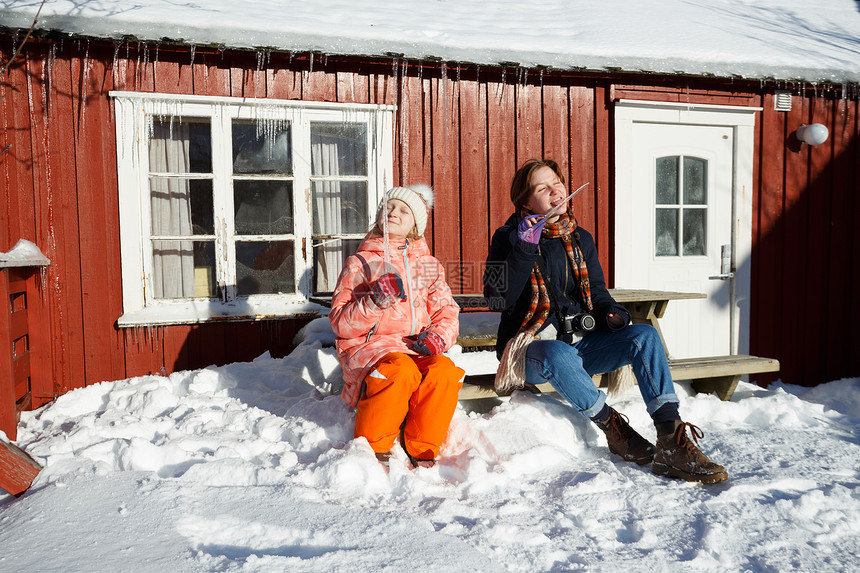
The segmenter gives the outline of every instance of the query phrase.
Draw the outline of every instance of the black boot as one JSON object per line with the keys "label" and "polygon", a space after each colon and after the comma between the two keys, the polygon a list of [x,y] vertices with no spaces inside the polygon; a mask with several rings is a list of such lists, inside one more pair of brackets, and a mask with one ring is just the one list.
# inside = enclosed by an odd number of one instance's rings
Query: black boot
{"label": "black boot", "polygon": [[621,456],[624,460],[634,462],[640,465],[650,463],[654,457],[655,447],[632,428],[629,424],[626,417],[610,407],[611,412],[608,418],[603,422],[595,422],[600,429],[605,433],[610,451]]}
{"label": "black boot", "polygon": [[[656,450],[652,466],[652,470],[655,474],[682,479],[689,481],[697,481],[707,483],[713,483],[728,480],[727,470],[722,466],[713,462],[697,448],[698,439],[702,437],[703,433],[697,426],[677,420],[674,433],[658,435]],[[686,428],[690,429],[690,438],[686,432]]]}

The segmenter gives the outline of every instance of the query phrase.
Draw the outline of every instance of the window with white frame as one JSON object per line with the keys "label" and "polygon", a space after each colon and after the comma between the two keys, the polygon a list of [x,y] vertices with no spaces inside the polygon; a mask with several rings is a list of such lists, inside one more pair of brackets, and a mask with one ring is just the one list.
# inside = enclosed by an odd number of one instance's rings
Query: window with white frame
{"label": "window with white frame", "polygon": [[707,256],[708,175],[707,177],[708,160],[688,155],[674,155],[655,158],[655,233],[655,252],[657,257],[678,256]]}
{"label": "window with white frame", "polygon": [[345,258],[353,252],[369,228],[379,199],[392,180],[393,106],[113,92],[116,111],[124,313],[117,323],[122,326],[200,322],[215,319],[236,319],[302,315],[315,310],[312,295],[331,293]]}

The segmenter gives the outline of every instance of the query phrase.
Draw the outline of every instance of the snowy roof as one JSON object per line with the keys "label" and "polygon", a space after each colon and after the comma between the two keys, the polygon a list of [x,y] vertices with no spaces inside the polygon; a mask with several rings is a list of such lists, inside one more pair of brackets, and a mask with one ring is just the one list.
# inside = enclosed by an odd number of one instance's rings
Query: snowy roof
{"label": "snowy roof", "polygon": [[[323,0],[283,2],[278,0],[208,0],[204,3],[169,0],[91,0],[52,0],[43,6],[37,29],[101,38],[135,38],[145,41],[172,41],[239,48],[319,52],[330,55],[388,56],[401,53],[404,58],[438,58],[444,61],[494,65],[511,61],[525,67],[545,66],[558,69],[617,70],[815,82],[854,83],[860,81],[860,4],[854,0],[683,0],[594,2],[582,0],[441,0],[408,2],[401,0]],[[0,7],[0,22],[7,27],[28,29],[42,0],[6,0]]]}

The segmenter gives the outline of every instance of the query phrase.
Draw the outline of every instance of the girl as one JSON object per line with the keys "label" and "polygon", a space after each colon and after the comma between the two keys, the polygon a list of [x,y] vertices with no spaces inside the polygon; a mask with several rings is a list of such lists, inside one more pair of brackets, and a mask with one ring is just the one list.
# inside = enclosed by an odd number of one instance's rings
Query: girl
{"label": "girl", "polygon": [[[493,235],[484,281],[485,293],[492,307],[502,311],[497,340],[500,367],[496,379],[497,390],[508,390],[529,383],[549,382],[577,411],[593,420],[606,435],[610,451],[638,464],[652,463],[652,472],[691,481],[716,482],[728,479],[726,469],[710,460],[694,445],[703,434],[696,426],[682,422],[665,352],[657,331],[650,325],[630,324],[630,315],[607,291],[593,238],[586,230],[578,226],[570,204],[563,206],[567,196],[562,172],[553,160],[529,160],[516,172],[510,189],[515,212]],[[595,387],[590,375],[611,372],[625,365],[632,365],[644,403],[656,426],[657,448],[630,427],[625,417],[606,404],[606,395]]]}
{"label": "girl", "polygon": [[[390,189],[381,202],[374,227],[363,240],[356,253],[348,258],[338,279],[329,316],[336,339],[338,356],[344,375],[343,401],[357,408],[354,435],[366,438],[381,462],[387,465],[396,436],[401,433],[401,445],[414,467],[433,467],[453,415],[465,372],[442,354],[454,344],[459,332],[459,309],[445,280],[442,266],[431,254],[423,235],[433,200],[433,190],[424,184]],[[386,247],[383,229],[387,223],[389,242]]]}

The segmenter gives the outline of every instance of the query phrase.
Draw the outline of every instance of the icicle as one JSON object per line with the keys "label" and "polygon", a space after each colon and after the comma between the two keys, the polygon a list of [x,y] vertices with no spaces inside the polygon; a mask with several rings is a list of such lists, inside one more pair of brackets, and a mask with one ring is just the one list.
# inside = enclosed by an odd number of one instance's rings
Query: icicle
{"label": "icicle", "polygon": [[122,46],[122,42],[117,41],[119,42],[115,42],[115,46],[112,65],[112,74],[114,87],[117,88],[119,85],[118,64],[119,56],[119,52]]}
{"label": "icicle", "polygon": [[[398,113],[400,117],[398,121],[399,131],[399,148],[404,155],[403,162],[408,165],[409,141],[409,131],[402,115]],[[407,73],[407,65],[405,62],[401,67],[401,76],[400,80],[396,85],[395,101],[398,102],[398,108],[402,110],[403,104],[402,86],[406,85]],[[374,111],[374,122],[378,122],[378,115]],[[374,150],[376,145],[376,130],[374,130]]]}
{"label": "icicle", "polygon": [[391,267],[390,244],[388,213],[389,209],[388,208],[387,195],[383,195],[382,215],[383,221],[383,232],[384,264],[385,273],[390,271]]}
{"label": "icicle", "polygon": [[46,66],[47,70],[47,90],[45,112],[45,126],[47,127],[48,123],[48,119],[50,116],[50,107],[54,98],[52,97],[53,91],[52,87],[53,81],[53,73],[56,60],[57,48],[57,44],[53,44],[49,53]]}
{"label": "icicle", "polygon": [[196,45],[192,44],[190,48],[190,65],[193,66],[194,64],[196,52]]}
{"label": "icicle", "polygon": [[82,133],[84,129],[87,97],[88,77],[91,64],[89,60],[89,53],[90,43],[87,39],[82,64],[82,77],[80,99],[80,114],[78,126],[79,133]]}
{"label": "icicle", "polygon": [[46,294],[48,282],[48,277],[47,273],[48,267],[46,266],[40,266],[40,274],[39,291],[41,295],[42,303],[46,303]]}
{"label": "icicle", "polygon": [[442,120],[445,127],[445,147],[447,151],[447,144],[448,146],[449,136],[448,106],[447,97],[447,64],[443,61],[440,65],[440,88],[441,92],[440,97],[440,104],[439,108],[442,114]]}
{"label": "icicle", "polygon": [[[49,91],[48,87],[50,82],[49,62],[47,60],[43,65],[41,72],[41,90],[43,117],[43,124],[47,127],[49,123],[48,103],[49,99]],[[0,95],[0,101],[4,96],[5,95]],[[32,104],[30,109],[33,109]]]}
{"label": "icicle", "polygon": [[135,82],[134,89],[138,89],[138,88],[142,82],[141,56],[141,44],[138,40],[137,45],[136,67],[135,76]]}
{"label": "icicle", "polygon": [[314,58],[314,53],[310,51],[309,66],[309,73],[313,74]]}

